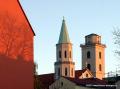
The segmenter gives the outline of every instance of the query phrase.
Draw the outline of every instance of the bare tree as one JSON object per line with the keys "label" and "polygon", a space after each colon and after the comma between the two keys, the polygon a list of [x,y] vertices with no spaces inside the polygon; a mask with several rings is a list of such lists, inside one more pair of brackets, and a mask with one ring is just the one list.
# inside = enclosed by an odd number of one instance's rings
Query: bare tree
{"label": "bare tree", "polygon": [[38,66],[35,62],[34,65],[34,89],[41,89],[40,86],[40,81],[36,70],[38,67]]}
{"label": "bare tree", "polygon": [[20,22],[17,18],[17,17],[12,15],[9,13],[3,13],[5,14],[0,14],[0,48],[1,48],[0,52],[5,55],[9,57],[13,56],[16,57],[19,55],[31,55],[33,54],[28,52],[32,51],[33,53],[32,47],[33,43],[32,45],[32,39],[30,39],[30,29],[29,27],[24,21]]}
{"label": "bare tree", "polygon": [[120,55],[120,29],[118,28],[114,28],[113,34],[114,38],[114,44],[116,45],[117,49],[116,48],[115,52],[119,57]]}

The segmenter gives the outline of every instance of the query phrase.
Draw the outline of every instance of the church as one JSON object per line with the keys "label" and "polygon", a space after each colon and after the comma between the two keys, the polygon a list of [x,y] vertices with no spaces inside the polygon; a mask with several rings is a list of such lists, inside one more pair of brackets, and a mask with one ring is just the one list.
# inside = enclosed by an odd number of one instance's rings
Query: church
{"label": "church", "polygon": [[[93,33],[86,36],[85,37],[85,42],[84,44],[80,44],[82,55],[82,69],[80,70],[75,70],[75,64],[73,56],[72,45],[72,43],[69,37],[69,36],[66,24],[65,19],[63,18],[60,35],[59,38],[58,42],[56,45],[56,61],[54,64],[54,69],[55,73],[46,74],[40,75],[39,74],[38,79],[40,82],[40,87],[43,89],[99,89],[111,89],[105,86],[107,83],[103,78],[105,77],[105,51],[106,45],[101,43],[101,36],[98,35]],[[98,85],[101,85],[105,87],[100,88],[100,86]]]}

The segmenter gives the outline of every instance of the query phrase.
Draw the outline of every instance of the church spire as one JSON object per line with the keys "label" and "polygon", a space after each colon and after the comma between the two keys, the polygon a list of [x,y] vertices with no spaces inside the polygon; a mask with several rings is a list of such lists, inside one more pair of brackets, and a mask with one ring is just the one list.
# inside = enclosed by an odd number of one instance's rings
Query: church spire
{"label": "church spire", "polygon": [[70,43],[69,35],[67,29],[67,28],[64,17],[63,16],[62,27],[61,25],[61,30],[59,38],[58,44],[63,43]]}
{"label": "church spire", "polygon": [[74,69],[76,69],[74,67],[75,63],[73,61],[72,48],[72,44],[71,44],[67,30],[67,29],[64,18],[63,18],[61,30],[59,40],[57,45],[56,43],[56,55],[57,53],[56,57],[56,61],[54,65],[55,67],[55,79],[59,79],[61,76],[74,78],[75,77],[75,73]]}

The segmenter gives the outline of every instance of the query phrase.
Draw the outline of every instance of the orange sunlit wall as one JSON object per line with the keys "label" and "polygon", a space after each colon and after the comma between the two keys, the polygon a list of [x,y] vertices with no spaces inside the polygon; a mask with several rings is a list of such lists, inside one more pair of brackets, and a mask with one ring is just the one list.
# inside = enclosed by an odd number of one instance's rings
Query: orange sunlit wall
{"label": "orange sunlit wall", "polygon": [[0,89],[34,89],[33,78],[34,74],[33,70],[34,65],[33,60],[33,38],[35,34],[34,33],[24,13],[18,0],[0,0]]}

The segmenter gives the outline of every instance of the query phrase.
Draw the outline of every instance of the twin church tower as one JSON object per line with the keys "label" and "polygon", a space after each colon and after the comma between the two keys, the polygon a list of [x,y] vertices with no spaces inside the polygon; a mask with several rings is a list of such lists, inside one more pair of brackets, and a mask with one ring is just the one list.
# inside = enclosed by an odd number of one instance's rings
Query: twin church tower
{"label": "twin church tower", "polygon": [[[101,44],[101,36],[100,36],[96,34],[91,34],[86,36],[85,37],[85,44],[81,44],[80,46],[82,50],[82,70],[86,68],[90,70],[94,77],[101,79],[104,78],[105,71],[105,67],[104,50],[106,46],[103,44]],[[75,63],[73,62],[72,45],[72,44],[69,37],[66,24],[64,19],[63,18],[62,24],[59,40],[57,44],[56,45],[56,59],[57,59],[54,65],[55,67],[55,79],[59,79],[61,76],[75,78]]]}

